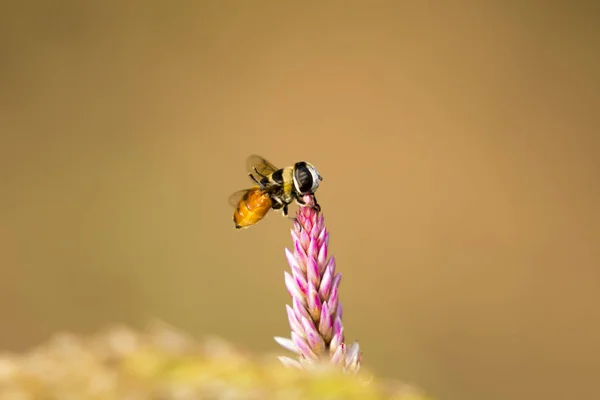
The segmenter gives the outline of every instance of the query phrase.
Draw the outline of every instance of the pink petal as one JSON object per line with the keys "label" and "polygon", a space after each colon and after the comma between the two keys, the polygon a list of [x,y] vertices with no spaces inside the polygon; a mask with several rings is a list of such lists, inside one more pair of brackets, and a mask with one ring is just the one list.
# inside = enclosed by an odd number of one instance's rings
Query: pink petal
{"label": "pink petal", "polygon": [[292,268],[296,267],[299,268],[297,259],[295,257],[293,253],[293,252],[286,248],[285,249],[285,253],[287,261],[290,267]]}
{"label": "pink petal", "polygon": [[305,230],[303,230],[300,234],[300,240],[299,242],[303,249],[307,249],[309,245],[310,241],[310,238],[307,231]]}
{"label": "pink petal", "polygon": [[308,281],[312,282],[317,288],[320,284],[320,274],[318,269],[318,265],[315,259],[310,257],[309,257],[307,261],[307,268],[306,273]]}
{"label": "pink petal", "polygon": [[314,224],[318,227],[317,232],[319,236],[322,232],[324,227],[324,216],[325,215],[321,214],[317,217],[316,224]]}
{"label": "pink petal", "polygon": [[297,220],[293,222],[293,233],[292,235],[294,240],[299,241],[299,236],[298,236],[302,229],[302,227],[301,223]]}
{"label": "pink petal", "polygon": [[359,356],[360,354],[358,341],[356,341],[347,349],[346,360],[346,367],[351,369],[355,368],[358,364],[359,360]]}
{"label": "pink petal", "polygon": [[302,320],[302,317],[309,318],[311,318],[308,312],[305,307],[305,305],[300,298],[293,297],[292,301],[294,313],[296,317],[299,322]]}
{"label": "pink petal", "polygon": [[308,358],[317,359],[317,355],[313,352],[308,343],[305,339],[301,337],[294,332],[292,332],[291,335],[293,343],[294,343],[302,355]]}
{"label": "pink petal", "polygon": [[327,236],[327,229],[322,229],[319,233],[319,235],[317,239],[319,244],[319,246],[326,245],[325,240]]}
{"label": "pink petal", "polygon": [[332,277],[332,270],[331,268],[327,268],[324,272],[320,283],[319,292],[321,299],[327,299],[329,295],[330,287],[331,289]]}
{"label": "pink petal", "polygon": [[311,230],[310,231],[310,237],[315,238],[313,239],[318,239],[318,238],[320,231],[319,227],[318,222],[313,225]]}
{"label": "pink petal", "polygon": [[317,257],[317,261],[319,268],[319,273],[322,274],[325,269],[327,265],[326,260],[327,262],[327,253],[328,247],[323,244],[322,244],[319,249],[318,255]]}
{"label": "pink petal", "polygon": [[332,289],[335,288],[337,289],[339,286],[342,276],[342,274],[340,273],[338,273],[334,275],[332,283]]}
{"label": "pink petal", "polygon": [[297,283],[299,288],[304,295],[306,295],[308,289],[307,286],[307,282],[305,276],[300,269],[294,266],[292,269],[292,275],[294,279],[295,279]]}
{"label": "pink petal", "polygon": [[338,302],[338,305],[337,310],[335,314],[335,317],[339,317],[341,321],[343,313],[342,312],[342,304]]}
{"label": "pink petal", "polygon": [[334,351],[340,345],[344,343],[344,329],[342,325],[341,321],[338,317],[334,322],[333,329],[333,334],[332,339],[330,343],[330,348]]}
{"label": "pink petal", "polygon": [[318,250],[317,241],[315,240],[311,240],[308,247],[307,252],[307,257],[310,258],[317,260],[316,259],[318,255]]}
{"label": "pink petal", "polygon": [[281,361],[284,366],[289,367],[302,369],[302,365],[299,362],[288,357],[282,356],[281,356],[277,358]]}
{"label": "pink petal", "polygon": [[322,308],[322,304],[317,291],[314,285],[310,281],[308,285],[307,305],[309,313],[311,316],[313,321],[319,322]]}
{"label": "pink petal", "polygon": [[295,229],[291,229],[291,234],[293,243],[295,244],[300,242],[299,236],[296,230]]}
{"label": "pink petal", "polygon": [[280,337],[274,337],[275,341],[280,345],[288,350],[297,354],[300,354],[300,350],[298,348],[291,339]]}
{"label": "pink petal", "polygon": [[332,276],[334,275],[336,267],[336,261],[334,256],[332,255],[328,260],[326,268],[330,268],[331,270]]}
{"label": "pink petal", "polygon": [[337,311],[338,301],[338,291],[337,287],[333,287],[330,294],[328,301],[328,304],[330,308],[330,312],[334,312]]}
{"label": "pink petal", "polygon": [[345,345],[343,344],[339,346],[332,352],[331,357],[331,362],[334,364],[338,365],[342,365],[344,362],[346,357],[345,354]]}
{"label": "pink petal", "polygon": [[286,305],[286,309],[288,316],[288,320],[290,324],[291,330],[296,332],[297,333],[302,336],[304,336],[304,332],[302,327],[293,309],[288,305]]}
{"label": "pink petal", "polygon": [[313,227],[312,218],[309,216],[307,216],[305,220],[304,226],[304,230],[307,234],[310,238]]}
{"label": "pink petal", "polygon": [[304,304],[306,301],[305,296],[300,289],[296,281],[286,270],[284,273],[285,275],[285,282],[287,289],[289,293],[293,299],[296,299]]}
{"label": "pink petal", "polygon": [[301,270],[304,272],[306,271],[306,267],[307,257],[306,253],[302,247],[299,243],[296,243],[294,253],[297,261]]}
{"label": "pink petal", "polygon": [[325,344],[323,339],[318,332],[313,324],[307,318],[303,318],[301,322],[306,334],[306,338],[311,348],[316,355],[319,355],[323,353],[325,348]]}
{"label": "pink petal", "polygon": [[323,302],[319,325],[319,331],[326,343],[330,342],[331,340],[333,329],[333,320],[329,310],[327,302]]}

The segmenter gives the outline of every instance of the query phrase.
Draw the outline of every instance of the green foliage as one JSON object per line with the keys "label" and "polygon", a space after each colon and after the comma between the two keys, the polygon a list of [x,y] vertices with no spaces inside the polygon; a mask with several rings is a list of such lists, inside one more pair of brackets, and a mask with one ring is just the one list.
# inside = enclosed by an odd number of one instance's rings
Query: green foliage
{"label": "green foliage", "polygon": [[406,400],[427,400],[416,389],[405,386],[381,382],[362,369],[358,375],[345,374],[333,369],[306,371],[285,367],[272,355],[258,357],[236,349],[222,339],[209,339],[199,344],[187,335],[161,323],[154,323],[147,332],[140,333],[123,327],[113,328],[97,335],[87,337],[71,334],[57,334],[46,343],[24,354],[6,354],[0,357],[0,398],[7,400],[76,400],[131,400],[262,399],[311,400],[339,399],[376,400],[383,399]]}

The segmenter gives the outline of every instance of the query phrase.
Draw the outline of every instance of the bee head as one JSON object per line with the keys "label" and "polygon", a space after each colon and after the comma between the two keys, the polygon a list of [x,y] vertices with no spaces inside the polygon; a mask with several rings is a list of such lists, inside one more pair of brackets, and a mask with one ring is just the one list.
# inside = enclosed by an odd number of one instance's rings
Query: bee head
{"label": "bee head", "polygon": [[313,165],[307,162],[302,161],[298,162],[294,166],[294,173],[293,177],[294,185],[298,193],[302,195],[314,193],[319,187],[319,183],[322,179],[317,170]]}

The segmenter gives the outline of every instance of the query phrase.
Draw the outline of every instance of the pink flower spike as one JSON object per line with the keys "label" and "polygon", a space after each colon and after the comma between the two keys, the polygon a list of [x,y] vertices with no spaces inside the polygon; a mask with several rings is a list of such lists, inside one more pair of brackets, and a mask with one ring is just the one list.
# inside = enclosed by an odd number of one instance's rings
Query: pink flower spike
{"label": "pink flower spike", "polygon": [[348,348],[345,344],[344,328],[342,324],[342,308],[339,298],[339,288],[341,281],[341,274],[336,272],[336,262],[334,256],[329,253],[329,233],[325,226],[324,216],[317,212],[312,195],[306,195],[301,199],[307,204],[298,208],[291,233],[293,250],[286,249],[285,254],[290,270],[285,272],[285,283],[292,300],[292,306],[286,305],[286,311],[291,331],[291,339],[276,337],[275,339],[280,345],[298,355],[296,360],[285,357],[280,358],[281,362],[288,366],[299,367],[306,370],[311,370],[318,365],[317,360],[329,359],[330,363],[345,372],[358,372],[362,355],[357,344]]}

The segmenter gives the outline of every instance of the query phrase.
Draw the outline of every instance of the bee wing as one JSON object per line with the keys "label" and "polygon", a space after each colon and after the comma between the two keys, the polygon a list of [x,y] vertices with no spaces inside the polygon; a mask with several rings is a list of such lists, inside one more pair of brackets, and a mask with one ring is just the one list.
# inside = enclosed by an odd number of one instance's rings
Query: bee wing
{"label": "bee wing", "polygon": [[247,158],[246,165],[248,172],[254,175],[257,180],[260,180],[261,176],[257,176],[257,172],[261,175],[267,176],[279,169],[262,157],[257,155],[252,155]]}
{"label": "bee wing", "polygon": [[239,190],[230,195],[228,201],[230,206],[235,208],[238,206],[239,202],[252,188],[247,188],[249,189],[245,189]]}

